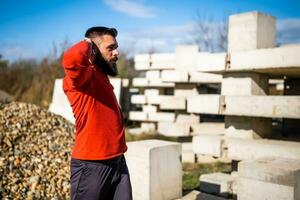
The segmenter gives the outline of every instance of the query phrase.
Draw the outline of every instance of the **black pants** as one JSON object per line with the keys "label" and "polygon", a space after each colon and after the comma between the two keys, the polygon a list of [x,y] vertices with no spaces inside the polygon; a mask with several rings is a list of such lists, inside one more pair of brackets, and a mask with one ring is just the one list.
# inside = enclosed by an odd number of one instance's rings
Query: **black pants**
{"label": "black pants", "polygon": [[107,160],[97,161],[78,160],[73,158],[71,160],[71,200],[132,200],[132,192],[129,174],[125,159],[123,155],[119,157]]}

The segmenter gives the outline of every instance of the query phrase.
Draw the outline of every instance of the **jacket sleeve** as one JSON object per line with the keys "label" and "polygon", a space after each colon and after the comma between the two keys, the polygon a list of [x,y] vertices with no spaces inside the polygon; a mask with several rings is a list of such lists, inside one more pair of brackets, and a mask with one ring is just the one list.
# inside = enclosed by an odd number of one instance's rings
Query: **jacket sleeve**
{"label": "jacket sleeve", "polygon": [[83,86],[90,78],[92,71],[89,60],[88,55],[89,57],[90,47],[89,43],[85,41],[81,41],[70,48],[64,53],[63,58],[62,64],[64,68],[66,74],[71,82],[72,87],[77,88],[79,88]]}

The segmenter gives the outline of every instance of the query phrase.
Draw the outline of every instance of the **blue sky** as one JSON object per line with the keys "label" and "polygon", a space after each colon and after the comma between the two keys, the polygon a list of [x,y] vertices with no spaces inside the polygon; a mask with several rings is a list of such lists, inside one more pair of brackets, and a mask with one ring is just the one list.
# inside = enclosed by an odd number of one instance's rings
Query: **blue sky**
{"label": "blue sky", "polygon": [[59,50],[61,44],[66,40],[71,44],[82,39],[86,29],[92,26],[103,26],[116,27],[119,31],[118,41],[121,50],[129,54],[142,53],[146,52],[153,48],[158,52],[173,52],[176,44],[193,43],[192,34],[197,17],[197,12],[204,18],[208,17],[216,24],[223,22],[231,14],[252,11],[256,10],[262,12],[275,16],[277,20],[277,42],[282,44],[289,43],[300,43],[300,0],[209,0],[211,1],[197,0],[176,1],[168,0],[65,0],[2,0],[0,7],[0,52],[6,59],[15,60],[21,58],[41,58],[48,55],[53,51],[53,44],[54,42]]}

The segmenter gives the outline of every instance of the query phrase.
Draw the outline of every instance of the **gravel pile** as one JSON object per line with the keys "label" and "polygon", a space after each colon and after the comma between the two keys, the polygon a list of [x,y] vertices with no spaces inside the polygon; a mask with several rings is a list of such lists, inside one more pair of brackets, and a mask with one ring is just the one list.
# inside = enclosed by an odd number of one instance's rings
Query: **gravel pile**
{"label": "gravel pile", "polygon": [[74,132],[74,126],[63,118],[52,113],[35,105],[16,102],[9,102],[11,103],[0,104],[0,199],[69,199],[70,188],[69,177],[69,173],[70,151],[73,144]]}

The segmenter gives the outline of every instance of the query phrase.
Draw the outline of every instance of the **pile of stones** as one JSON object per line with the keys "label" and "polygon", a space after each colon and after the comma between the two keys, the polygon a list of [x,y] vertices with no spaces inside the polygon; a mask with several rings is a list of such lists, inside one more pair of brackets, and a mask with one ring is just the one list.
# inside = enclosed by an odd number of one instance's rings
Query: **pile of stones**
{"label": "pile of stones", "polygon": [[25,103],[13,102],[8,103],[0,103],[0,199],[69,199],[70,193],[70,187],[69,174],[70,151],[74,141],[74,126],[63,118],[35,105]]}

